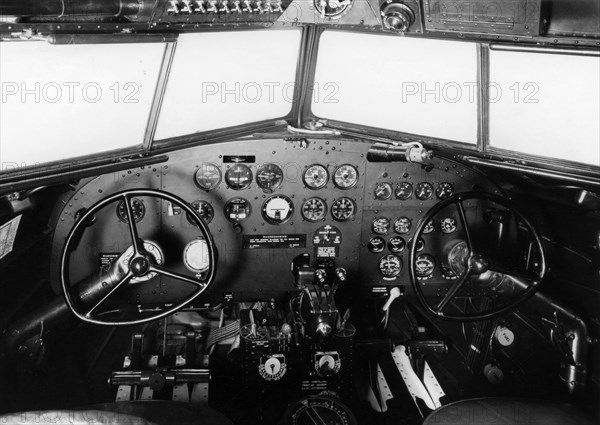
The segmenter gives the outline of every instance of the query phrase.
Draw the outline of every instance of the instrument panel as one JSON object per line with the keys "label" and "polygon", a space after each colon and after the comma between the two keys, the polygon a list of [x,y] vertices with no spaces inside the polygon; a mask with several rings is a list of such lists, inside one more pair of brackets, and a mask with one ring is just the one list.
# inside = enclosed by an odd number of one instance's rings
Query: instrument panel
{"label": "instrument panel", "polygon": [[[310,253],[312,259],[329,262],[346,269],[349,282],[368,294],[382,296],[393,286],[408,287],[407,254],[413,241],[411,235],[422,214],[440,200],[458,192],[472,190],[499,191],[492,183],[473,171],[452,161],[436,158],[428,165],[401,162],[389,163],[369,163],[366,158],[370,143],[344,140],[317,140],[304,144],[279,140],[245,140],[190,148],[171,153],[167,163],[94,178],[81,183],[58,214],[51,268],[56,271],[62,245],[78,213],[111,193],[134,187],[148,187],[170,192],[189,202],[207,222],[215,240],[219,256],[216,280],[202,299],[206,301],[237,301],[279,298],[293,288],[293,277],[290,271],[291,260],[303,253]],[[134,217],[141,230],[146,231],[163,248],[165,261],[181,263],[182,272],[197,272],[200,268],[185,256],[190,250],[183,241],[198,229],[186,215],[161,201],[139,199],[134,202]],[[462,235],[456,216],[451,215],[427,224],[423,237],[418,240],[417,268],[419,279],[450,282],[454,277],[442,267],[440,247],[447,241]],[[81,243],[89,245],[87,262],[78,262],[72,279],[82,279],[111,253],[125,251],[129,245],[126,217],[121,206],[115,204],[114,223],[90,231]],[[160,295],[167,304],[172,294],[163,294],[159,283],[146,288],[139,284],[135,297],[138,302],[154,300]]]}

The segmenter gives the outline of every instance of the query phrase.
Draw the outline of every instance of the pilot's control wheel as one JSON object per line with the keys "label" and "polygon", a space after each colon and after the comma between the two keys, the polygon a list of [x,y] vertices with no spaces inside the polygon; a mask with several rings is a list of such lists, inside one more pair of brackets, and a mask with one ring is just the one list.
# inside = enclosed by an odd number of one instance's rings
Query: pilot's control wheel
{"label": "pilot's control wheel", "polygon": [[[113,326],[138,324],[155,320],[174,313],[189,304],[206,290],[214,281],[217,262],[215,244],[207,225],[197,211],[181,198],[166,192],[150,189],[132,189],[113,194],[97,202],[80,216],[69,233],[62,251],[60,266],[60,284],[68,307],[78,318],[86,322]],[[164,255],[160,245],[155,241],[141,238],[138,233],[135,212],[136,197],[144,197],[157,198],[181,209],[192,223],[198,227],[202,236],[202,251],[199,255],[205,257],[207,265],[203,272],[190,276],[163,265]],[[81,282],[70,282],[71,253],[76,249],[83,232],[87,227],[92,226],[100,210],[113,203],[119,203],[119,209],[123,211],[123,220],[128,226],[131,245],[108,267]],[[118,309],[103,308],[115,293],[128,286],[144,284],[158,276],[187,283],[194,289],[182,299],[164,306],[143,311],[128,304],[125,314]]]}

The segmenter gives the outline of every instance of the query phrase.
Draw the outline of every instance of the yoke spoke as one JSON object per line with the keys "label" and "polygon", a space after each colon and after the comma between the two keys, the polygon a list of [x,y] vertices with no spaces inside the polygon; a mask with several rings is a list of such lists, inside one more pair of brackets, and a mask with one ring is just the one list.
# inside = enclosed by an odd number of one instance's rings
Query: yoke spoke
{"label": "yoke spoke", "polygon": [[124,284],[128,283],[133,276],[133,273],[129,270],[126,275],[104,296],[84,315],[89,318],[94,311],[102,304],[120,287]]}
{"label": "yoke spoke", "polygon": [[140,241],[136,225],[132,208],[130,202],[130,197],[125,193],[123,196],[127,214],[130,233],[134,249],[135,255],[140,255],[143,251],[143,245]]}
{"label": "yoke spoke", "polygon": [[466,243],[470,253],[474,252],[473,251],[472,241],[469,228],[468,222],[466,217],[466,213],[462,204],[462,200],[460,198],[456,201],[457,209],[458,207],[459,216],[463,229],[464,234],[466,239]]}
{"label": "yoke spoke", "polygon": [[198,280],[192,278],[158,265],[150,265],[150,272],[155,272],[159,274],[192,284],[201,288],[203,288],[206,286],[206,282]]}
{"label": "yoke spoke", "polygon": [[436,306],[435,311],[439,313],[443,310],[450,301],[455,297],[458,292],[464,285],[471,273],[468,269],[463,276],[455,283],[453,285],[450,289],[446,294],[440,303]]}

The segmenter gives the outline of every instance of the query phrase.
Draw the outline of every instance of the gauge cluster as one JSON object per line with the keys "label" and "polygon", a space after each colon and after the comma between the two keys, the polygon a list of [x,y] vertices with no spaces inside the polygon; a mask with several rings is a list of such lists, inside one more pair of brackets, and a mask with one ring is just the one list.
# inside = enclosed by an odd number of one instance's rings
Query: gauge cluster
{"label": "gauge cluster", "polygon": [[[292,288],[291,261],[300,254],[308,253],[313,261],[324,261],[344,269],[356,288],[380,296],[393,286],[408,286],[408,253],[412,244],[417,243],[416,271],[419,279],[433,284],[449,282],[457,278],[444,265],[441,248],[445,242],[462,237],[461,223],[457,214],[449,213],[426,224],[421,238],[413,243],[413,234],[424,212],[440,201],[456,193],[474,190],[496,191],[495,187],[470,170],[448,160],[435,158],[430,166],[403,162],[371,163],[366,160],[370,142],[339,140],[311,140],[308,144],[278,140],[244,140],[199,146],[169,153],[169,162],[155,166],[130,170],[117,178],[112,173],[81,184],[75,196],[67,201],[60,217],[75,217],[78,211],[125,187],[149,187],[173,193],[189,203],[209,226],[218,250],[217,278],[204,298],[211,301],[276,299]],[[138,198],[132,200],[132,216],[141,230],[150,234],[149,239],[164,247],[164,261],[169,264],[181,264],[181,270],[201,274],[206,266],[202,255],[205,243],[193,236],[199,229],[192,219],[179,208]],[[115,203],[111,218],[115,223],[112,228],[99,229],[93,236],[98,258],[92,262],[94,266],[129,245],[127,211],[123,203]],[[72,222],[66,220],[57,222],[56,247],[65,238]],[[139,287],[138,299],[150,298],[163,293],[159,284],[155,287]],[[92,271],[81,265],[78,273],[83,277]]]}

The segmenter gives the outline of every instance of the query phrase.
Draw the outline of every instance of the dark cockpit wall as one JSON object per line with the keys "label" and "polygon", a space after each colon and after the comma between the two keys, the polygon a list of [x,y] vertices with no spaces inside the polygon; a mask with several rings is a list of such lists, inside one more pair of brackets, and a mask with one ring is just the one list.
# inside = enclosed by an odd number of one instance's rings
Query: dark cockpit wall
{"label": "dark cockpit wall", "polygon": [[[377,109],[377,100],[356,104],[349,116],[315,103],[333,94],[327,82],[354,84],[360,94],[362,67],[381,63],[375,60],[349,65],[335,43],[352,40],[351,52],[384,57],[383,64],[401,63],[386,76],[404,79],[403,64],[421,70],[410,55],[395,57],[407,38],[435,59],[445,52],[426,42],[453,41],[443,68],[447,77],[467,62],[474,82],[490,81],[490,64],[500,56],[523,51],[584,61],[598,54],[597,4],[519,1],[498,10],[484,2],[451,4],[440,2],[232,1],[91,2],[3,2],[0,15],[15,16],[0,24],[3,39],[41,39],[54,44],[108,43],[107,55],[116,54],[116,43],[137,43],[138,49],[166,42],[155,54],[162,61],[147,78],[158,80],[157,93],[138,119],[151,115],[142,140],[126,139],[122,150],[76,158],[65,172],[63,164],[10,170],[0,176],[4,221],[23,215],[13,253],[0,261],[4,273],[1,364],[15,367],[3,376],[1,411],[51,409],[89,406],[83,420],[104,410],[146,418],[156,423],[229,423],[216,409],[237,423],[316,423],[323,417],[343,423],[421,423],[430,408],[410,392],[401,370],[432,370],[446,392],[444,398],[427,388],[431,403],[444,404],[425,423],[463,423],[466,411],[474,424],[502,418],[513,424],[526,410],[528,422],[585,423],[578,411],[558,403],[569,400],[588,412],[597,412],[599,355],[594,340],[598,334],[598,164],[584,152],[574,157],[549,154],[550,145],[540,145],[532,152],[495,145],[497,109],[477,89],[473,106],[453,115],[407,107],[400,121]],[[202,222],[214,237],[216,275],[207,289],[168,320],[118,328],[61,321],[70,316],[62,294],[64,241],[72,241],[68,280],[83,283],[70,297],[75,310],[85,294],[94,299],[121,271],[115,264],[142,271],[148,264],[119,256],[131,248],[131,222],[136,223],[149,262],[202,281],[208,273],[203,257],[185,254],[204,249]],[[201,48],[189,42],[197,35],[228,53],[227,33],[247,29],[245,43],[264,25],[286,30],[287,46],[272,53],[267,42],[254,49],[265,69],[288,65],[293,85],[287,111],[263,117],[267,105],[254,105],[252,119],[238,120],[250,112],[225,113],[225,128],[198,127],[193,113],[212,111],[190,90],[198,71],[185,61]],[[489,240],[489,255],[546,267],[543,290],[501,317],[467,322],[450,315],[477,312],[480,287],[467,294],[463,311],[451,310],[444,319],[436,308],[457,283],[456,271],[447,260],[449,251],[463,248],[455,239],[467,239],[463,218],[473,226],[473,239]],[[167,311],[195,290],[171,276],[146,274],[115,299],[104,302],[99,319]],[[237,324],[243,348],[209,346],[212,330]],[[179,408],[170,403],[147,407],[141,398],[202,400],[208,387],[210,410]],[[86,217],[94,203],[131,188],[130,197],[122,196]],[[394,92],[381,79],[368,86],[375,95]],[[460,201],[429,216],[430,209],[449,198]],[[125,128],[115,107],[111,116],[117,133]],[[470,400],[481,395],[515,397],[519,400]],[[81,239],[69,236],[74,224],[84,231]],[[497,279],[481,280],[481,286],[507,284]],[[111,273],[85,280],[106,265]],[[360,43],[379,38],[386,40],[371,48]],[[546,258],[536,253],[535,239],[544,247]],[[498,233],[517,243],[505,248]],[[377,53],[382,44],[393,46],[383,56]],[[531,395],[554,403],[531,403]],[[533,241],[527,222],[540,233]],[[590,73],[581,72],[580,91]],[[187,394],[177,379],[189,380]],[[553,130],[532,130],[549,138]],[[469,267],[486,267],[475,259]]]}

